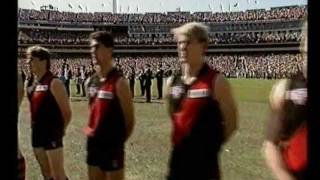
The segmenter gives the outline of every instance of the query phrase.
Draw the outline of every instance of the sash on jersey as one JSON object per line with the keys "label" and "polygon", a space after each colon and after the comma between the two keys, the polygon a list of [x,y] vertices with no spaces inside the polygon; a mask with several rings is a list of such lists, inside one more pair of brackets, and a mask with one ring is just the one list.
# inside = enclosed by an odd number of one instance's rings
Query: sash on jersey
{"label": "sash on jersey", "polygon": [[307,100],[307,88],[300,88],[298,89],[290,90],[286,91],[286,99],[290,99],[291,100],[296,104],[301,105],[305,105]]}
{"label": "sash on jersey", "polygon": [[37,85],[35,89],[35,91],[47,91],[48,89],[48,85]]}
{"label": "sash on jersey", "polygon": [[107,91],[99,90],[97,96],[98,98],[103,99],[113,99],[113,93],[109,91]]}
{"label": "sash on jersey", "polygon": [[195,89],[191,90],[188,90],[188,94],[187,97],[190,98],[196,98],[209,97],[210,95],[210,90],[208,89]]}

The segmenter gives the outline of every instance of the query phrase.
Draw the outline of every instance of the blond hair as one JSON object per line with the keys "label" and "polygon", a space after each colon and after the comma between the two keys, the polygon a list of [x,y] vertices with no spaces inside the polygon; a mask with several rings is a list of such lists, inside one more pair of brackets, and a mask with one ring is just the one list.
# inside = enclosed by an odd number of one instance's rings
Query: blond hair
{"label": "blond hair", "polygon": [[201,23],[195,22],[190,22],[176,28],[171,29],[171,33],[173,33],[175,38],[177,38],[178,35],[184,35],[191,39],[195,39],[199,41],[197,42],[204,42],[207,46],[209,43],[209,32],[208,34],[209,29],[208,26],[205,25]]}
{"label": "blond hair", "polygon": [[26,54],[29,54],[35,57],[37,57],[41,60],[50,60],[50,53],[48,49],[38,45],[33,45],[35,46],[28,47],[26,51]]}

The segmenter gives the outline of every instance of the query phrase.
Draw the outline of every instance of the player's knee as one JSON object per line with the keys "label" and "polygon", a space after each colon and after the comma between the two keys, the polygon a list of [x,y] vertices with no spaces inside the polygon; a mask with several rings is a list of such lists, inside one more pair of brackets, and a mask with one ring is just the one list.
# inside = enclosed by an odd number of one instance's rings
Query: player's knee
{"label": "player's knee", "polygon": [[51,163],[50,167],[51,167],[52,174],[55,176],[60,177],[64,177],[65,175],[64,167],[62,162],[58,163]]}

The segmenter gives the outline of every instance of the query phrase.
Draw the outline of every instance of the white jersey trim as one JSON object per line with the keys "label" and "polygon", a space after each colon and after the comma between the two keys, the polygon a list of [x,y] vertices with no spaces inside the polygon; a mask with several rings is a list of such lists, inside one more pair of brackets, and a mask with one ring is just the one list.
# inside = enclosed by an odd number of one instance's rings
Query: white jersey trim
{"label": "white jersey trim", "polygon": [[188,92],[186,93],[188,93],[187,97],[190,98],[196,98],[209,97],[210,95],[210,90],[208,89],[191,89],[193,90],[188,90]]}
{"label": "white jersey trim", "polygon": [[47,91],[48,89],[48,85],[37,85],[35,89],[35,91]]}
{"label": "white jersey trim", "polygon": [[286,91],[286,99],[290,99],[291,100],[296,104],[301,105],[305,105],[307,100],[307,88],[300,88],[298,89],[290,90]]}
{"label": "white jersey trim", "polygon": [[108,91],[99,90],[97,96],[98,98],[103,99],[113,99],[114,96],[112,92]]}

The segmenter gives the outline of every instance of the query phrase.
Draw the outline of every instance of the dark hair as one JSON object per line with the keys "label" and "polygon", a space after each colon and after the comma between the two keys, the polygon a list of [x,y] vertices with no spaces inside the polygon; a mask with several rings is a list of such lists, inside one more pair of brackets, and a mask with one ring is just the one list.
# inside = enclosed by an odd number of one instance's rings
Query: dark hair
{"label": "dark hair", "polygon": [[104,31],[96,31],[98,32],[94,32],[90,34],[89,39],[91,40],[95,40],[101,43],[106,47],[112,47],[113,49],[114,45],[114,42],[113,37],[110,32]]}
{"label": "dark hair", "polygon": [[37,46],[32,46],[27,49],[26,53],[31,55],[31,56],[39,58],[40,61],[45,60],[47,61],[47,65],[46,68],[49,69],[50,69],[50,54],[49,50],[41,46],[35,45]]}

